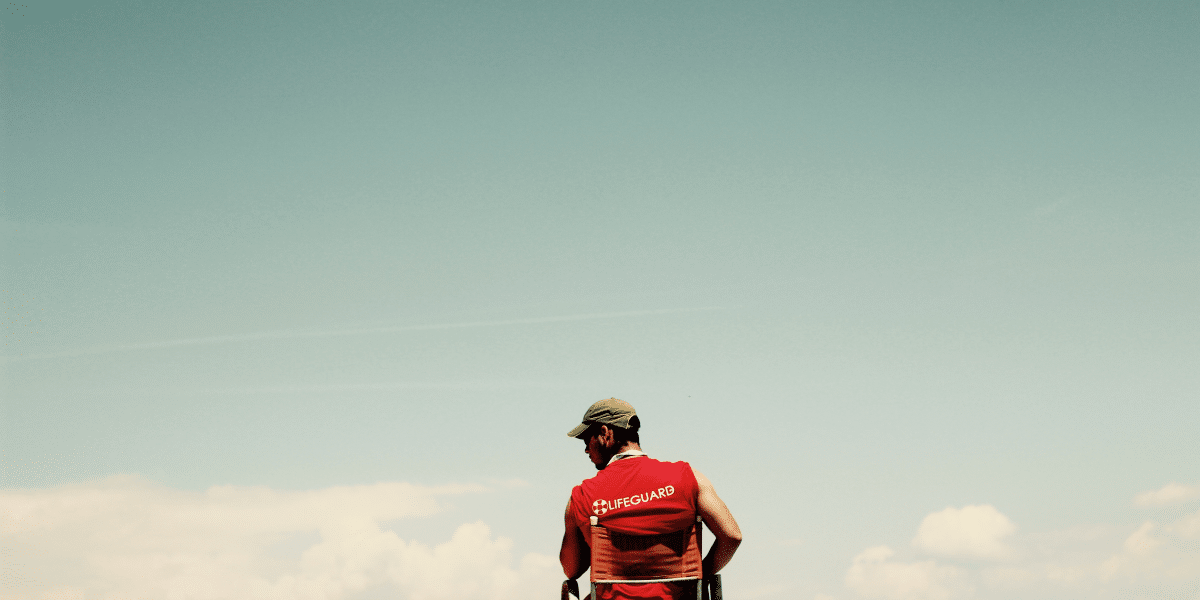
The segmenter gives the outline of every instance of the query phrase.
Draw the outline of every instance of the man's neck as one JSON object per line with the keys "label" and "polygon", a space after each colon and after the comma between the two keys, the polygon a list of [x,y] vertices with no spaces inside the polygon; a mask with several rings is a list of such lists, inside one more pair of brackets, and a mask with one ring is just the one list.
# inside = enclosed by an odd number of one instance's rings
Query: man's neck
{"label": "man's neck", "polygon": [[619,454],[630,451],[635,451],[642,452],[639,444],[635,442],[626,442],[617,452],[616,454]]}

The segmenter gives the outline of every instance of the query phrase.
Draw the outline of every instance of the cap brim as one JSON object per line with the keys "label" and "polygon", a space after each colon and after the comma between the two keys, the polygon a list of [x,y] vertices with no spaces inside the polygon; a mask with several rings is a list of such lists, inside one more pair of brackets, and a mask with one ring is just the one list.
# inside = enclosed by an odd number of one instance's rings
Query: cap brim
{"label": "cap brim", "polygon": [[581,435],[588,429],[589,425],[588,423],[582,423],[567,433],[568,437],[577,438]]}

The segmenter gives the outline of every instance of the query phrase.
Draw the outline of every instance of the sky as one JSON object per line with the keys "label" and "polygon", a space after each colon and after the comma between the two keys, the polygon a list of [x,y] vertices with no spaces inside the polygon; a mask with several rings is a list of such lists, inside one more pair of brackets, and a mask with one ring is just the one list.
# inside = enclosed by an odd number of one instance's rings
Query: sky
{"label": "sky", "polygon": [[572,486],[595,473],[579,442],[565,437],[593,401],[617,396],[638,408],[643,449],[656,459],[688,461],[712,481],[746,536],[724,576],[727,597],[745,600],[970,600],[1090,598],[1200,599],[1200,113],[1200,5],[1193,2],[356,2],[170,2],[26,0],[0,14],[0,271],[5,339],[0,369],[0,599],[525,599],[557,594],[563,509]]}

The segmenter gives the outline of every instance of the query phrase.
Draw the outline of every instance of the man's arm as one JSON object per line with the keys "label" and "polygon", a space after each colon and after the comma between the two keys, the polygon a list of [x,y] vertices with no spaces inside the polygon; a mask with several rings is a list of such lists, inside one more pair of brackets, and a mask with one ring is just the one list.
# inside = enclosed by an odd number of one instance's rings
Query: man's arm
{"label": "man's arm", "polygon": [[692,468],[699,487],[698,502],[698,510],[705,523],[714,535],[715,541],[708,554],[703,560],[703,575],[707,578],[715,574],[729,562],[742,540],[742,534],[733,516],[725,504],[716,493],[710,481],[702,474]]}
{"label": "man's arm", "polygon": [[575,579],[581,576],[590,566],[590,548],[582,532],[575,522],[571,512],[571,505],[569,501],[565,515],[565,530],[560,553],[560,562],[568,579]]}

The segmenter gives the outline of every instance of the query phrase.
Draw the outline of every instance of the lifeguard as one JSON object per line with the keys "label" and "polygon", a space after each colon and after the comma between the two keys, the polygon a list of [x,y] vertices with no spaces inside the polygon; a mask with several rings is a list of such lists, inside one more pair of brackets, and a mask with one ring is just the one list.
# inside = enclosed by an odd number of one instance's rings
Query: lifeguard
{"label": "lifeguard", "polygon": [[[708,579],[728,563],[743,538],[734,518],[707,478],[684,462],[664,462],[650,458],[641,450],[638,432],[640,422],[633,407],[627,402],[612,398],[593,403],[585,413],[581,424],[570,431],[567,436],[584,440],[586,453],[599,472],[573,488],[565,516],[565,531],[559,559],[569,580],[576,579],[589,569],[591,557],[589,544],[591,521],[618,535],[648,536],[678,532],[694,525],[699,515],[715,536],[715,542],[702,563],[703,577]],[[694,593],[694,583],[668,581],[654,583],[597,585],[596,600],[679,600]]]}

